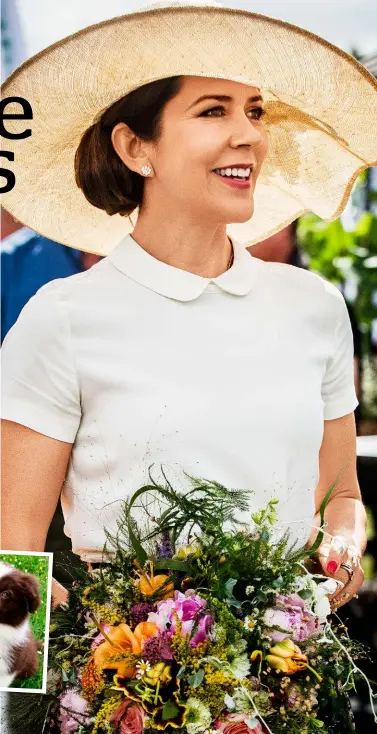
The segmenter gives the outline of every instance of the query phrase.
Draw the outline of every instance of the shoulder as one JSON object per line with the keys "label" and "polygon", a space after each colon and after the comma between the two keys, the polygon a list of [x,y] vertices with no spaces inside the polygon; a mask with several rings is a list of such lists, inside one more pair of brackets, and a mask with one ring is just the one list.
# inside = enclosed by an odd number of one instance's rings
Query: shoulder
{"label": "shoulder", "polygon": [[109,272],[109,265],[104,257],[103,260],[94,265],[90,269],[83,271],[74,273],[66,277],[60,277],[52,280],[40,287],[32,300],[36,299],[41,303],[48,304],[70,302],[73,304],[82,297],[87,299],[91,298],[95,299],[100,293],[101,289],[109,286],[111,278]]}
{"label": "shoulder", "polygon": [[338,312],[345,303],[343,295],[339,288],[324,277],[318,273],[285,263],[266,262],[266,277],[270,282],[272,287],[281,291],[287,297],[299,301],[302,306],[306,304],[313,304]]}

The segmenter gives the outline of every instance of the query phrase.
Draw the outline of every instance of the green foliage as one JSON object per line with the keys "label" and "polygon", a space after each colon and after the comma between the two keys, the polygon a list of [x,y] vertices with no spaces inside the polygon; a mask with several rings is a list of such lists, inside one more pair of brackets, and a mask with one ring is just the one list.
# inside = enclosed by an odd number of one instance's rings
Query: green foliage
{"label": "green foliage", "polygon": [[[177,542],[170,545],[167,574],[176,591],[191,589],[205,602],[196,615],[190,632],[185,631],[177,613],[173,612],[176,628],[169,640],[171,656],[162,661],[151,639],[151,650],[114,649],[112,660],[126,661],[131,668],[152,653],[150,679],[142,674],[125,680],[126,690],[135,701],[145,701],[152,722],[146,734],[155,734],[154,726],[160,721],[171,722],[186,732],[181,716],[189,697],[209,708],[214,721],[226,714],[225,693],[239,711],[265,718],[272,732],[288,731],[292,734],[336,734],[350,732],[346,693],[359,674],[354,660],[363,656],[364,650],[349,639],[344,627],[333,633],[331,625],[326,625],[326,645],[314,635],[302,641],[299,650],[307,664],[305,669],[297,668],[293,679],[275,672],[271,657],[271,638],[265,616],[266,610],[287,602],[276,599],[277,595],[308,592],[309,611],[315,597],[307,586],[307,572],[303,564],[311,551],[290,547],[288,531],[281,539],[273,534],[277,516],[275,500],[271,500],[266,507],[252,515],[253,523],[251,530],[234,523],[231,530],[223,526],[224,518],[232,524],[233,514],[243,496],[241,491],[229,492],[217,483],[193,480],[193,488],[182,497],[169,486],[155,486],[154,492],[165,499],[162,515],[153,519],[154,528],[147,532],[153,538],[168,534]],[[46,731],[57,731],[58,695],[71,687],[77,687],[90,702],[92,722],[80,725],[79,734],[105,733],[110,709],[106,709],[106,699],[113,694],[114,675],[112,670],[100,671],[93,662],[93,643],[100,629],[106,637],[103,624],[116,625],[124,621],[134,629],[135,615],[156,610],[156,598],[140,589],[140,576],[152,574],[156,558],[149,555],[144,535],[133,525],[136,535],[127,538],[132,499],[125,508],[120,534],[116,541],[116,556],[105,565],[90,571],[84,563],[73,569],[74,579],[69,591],[69,603],[53,611],[51,619],[49,667],[51,674],[51,686],[41,705],[31,710],[21,701],[12,731],[16,734],[32,729],[35,717],[52,720]],[[212,628],[199,644],[191,644],[204,614]],[[187,528],[194,521],[197,528],[191,542],[187,544]],[[153,491],[149,486],[137,494],[139,498]],[[173,734],[172,725],[168,724],[165,734]],[[177,520],[180,530],[177,534],[172,519]],[[146,563],[141,562],[144,553],[148,554]],[[333,485],[323,502],[328,501]],[[158,558],[164,570],[164,559]]]}
{"label": "green foliage", "polygon": [[373,320],[377,318],[377,305],[373,304],[372,297],[377,288],[377,216],[370,211],[361,214],[353,231],[346,231],[340,219],[328,223],[311,213],[300,218],[297,231],[297,236],[300,246],[308,256],[310,269],[318,273],[336,284],[340,284],[349,277],[358,283],[358,294],[354,307],[357,321],[368,330]]}
{"label": "green foliage", "polygon": [[[358,218],[353,231],[346,231],[340,219],[328,223],[312,213],[306,214],[299,219],[297,230],[297,241],[301,248],[307,255],[310,269],[339,286],[346,281],[356,283],[357,295],[352,305],[355,317],[362,333],[362,352],[364,368],[362,413],[364,418],[373,420],[377,415],[377,395],[373,387],[377,377],[374,363],[371,358],[371,333],[372,323],[377,317],[377,303],[374,296],[377,291],[377,215],[371,211],[365,211],[366,185],[366,170],[357,179],[351,199]],[[377,192],[368,191],[369,204],[376,212]]]}
{"label": "green foliage", "polygon": [[[9,563],[13,565],[21,571],[35,575],[39,581],[41,597],[42,602],[40,607],[34,614],[30,615],[30,625],[35,638],[42,643],[44,642],[46,624],[48,575],[49,560],[49,556],[31,556],[0,552],[0,561]],[[15,679],[9,688],[41,689],[43,680],[43,652],[39,656],[40,659],[38,672],[32,677],[25,680],[21,680]]]}
{"label": "green foliage", "polygon": [[[203,480],[186,475],[191,482],[192,489],[183,494],[178,493],[170,484],[165,476],[166,486],[158,485],[150,476],[151,484],[139,489],[128,502],[125,502],[118,526],[118,533],[116,538],[107,534],[108,539],[119,551],[127,542],[127,538],[140,563],[144,563],[148,556],[142,543],[169,534],[174,551],[178,538],[184,530],[190,540],[191,534],[198,530],[205,530],[208,535],[216,535],[224,523],[238,524],[234,518],[235,508],[242,512],[248,510],[250,490],[229,489],[215,481]],[[161,500],[167,508],[162,512],[158,518],[153,518],[153,527],[142,537],[132,518],[132,509],[136,499],[144,498],[146,504],[151,494]]]}

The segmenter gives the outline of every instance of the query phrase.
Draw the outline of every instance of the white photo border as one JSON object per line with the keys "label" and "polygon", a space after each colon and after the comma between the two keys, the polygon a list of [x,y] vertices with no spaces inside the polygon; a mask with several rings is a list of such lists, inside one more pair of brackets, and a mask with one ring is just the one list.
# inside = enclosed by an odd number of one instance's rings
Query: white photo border
{"label": "white photo border", "polygon": [[48,658],[49,636],[51,605],[52,579],[53,561],[53,552],[10,550],[4,549],[0,549],[0,562],[2,554],[9,556],[9,555],[35,557],[48,557],[49,561],[48,566],[47,595],[46,604],[46,619],[43,656],[44,654],[43,669],[42,688],[35,689],[29,688],[22,688],[0,687],[0,692],[15,693],[37,693],[46,694],[47,690]]}

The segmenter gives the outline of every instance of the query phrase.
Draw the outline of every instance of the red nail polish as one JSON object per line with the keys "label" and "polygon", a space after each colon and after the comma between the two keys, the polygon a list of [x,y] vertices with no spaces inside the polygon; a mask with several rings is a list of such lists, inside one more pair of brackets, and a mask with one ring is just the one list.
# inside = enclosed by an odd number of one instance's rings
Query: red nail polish
{"label": "red nail polish", "polygon": [[333,574],[337,571],[338,567],[338,563],[334,560],[332,560],[328,562],[327,567],[327,571],[332,574]]}

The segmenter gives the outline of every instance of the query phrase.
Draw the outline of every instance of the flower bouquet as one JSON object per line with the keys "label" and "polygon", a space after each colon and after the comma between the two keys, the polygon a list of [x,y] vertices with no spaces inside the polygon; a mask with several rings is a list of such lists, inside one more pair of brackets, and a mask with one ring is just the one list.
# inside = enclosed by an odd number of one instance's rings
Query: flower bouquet
{"label": "flower bouquet", "polygon": [[[158,732],[190,734],[282,734],[346,733],[354,731],[347,693],[355,684],[355,679],[365,676],[354,662],[366,652],[349,638],[345,627],[331,624],[328,595],[336,590],[336,581],[310,572],[310,560],[323,538],[321,531],[312,549],[297,549],[289,545],[289,532],[277,539],[273,534],[277,519],[276,500],[271,500],[263,510],[253,514],[249,529],[233,520],[235,509],[247,510],[248,492],[228,489],[217,483],[192,479],[192,488],[182,496],[169,485],[151,484],[138,490],[124,507],[116,539],[107,534],[113,549],[108,561],[89,571],[84,565],[71,587],[69,601],[52,613],[49,656],[50,684],[44,700],[44,731],[84,734],[154,734]],[[142,533],[133,519],[133,509],[142,501],[147,524]],[[159,514],[151,515],[149,499],[159,500]],[[335,483],[321,508],[323,525],[324,509]],[[369,682],[365,679],[373,702],[373,695]]]}

